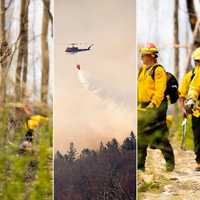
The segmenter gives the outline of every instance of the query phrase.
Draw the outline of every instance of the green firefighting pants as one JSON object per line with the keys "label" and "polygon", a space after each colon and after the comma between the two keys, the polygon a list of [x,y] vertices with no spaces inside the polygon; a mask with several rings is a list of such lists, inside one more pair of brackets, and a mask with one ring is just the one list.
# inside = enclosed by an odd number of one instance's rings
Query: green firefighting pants
{"label": "green firefighting pants", "polygon": [[[159,108],[155,108],[149,109],[145,111],[138,111],[138,169],[143,170],[145,169],[145,162],[147,154],[147,149],[148,147],[156,149],[160,149],[166,161],[167,166],[171,166],[171,168],[174,168],[175,163],[173,150],[168,138],[169,133],[168,128],[166,122],[166,116],[168,105],[168,104],[167,100],[164,100],[161,104]],[[147,103],[141,105],[144,108],[149,104]]]}

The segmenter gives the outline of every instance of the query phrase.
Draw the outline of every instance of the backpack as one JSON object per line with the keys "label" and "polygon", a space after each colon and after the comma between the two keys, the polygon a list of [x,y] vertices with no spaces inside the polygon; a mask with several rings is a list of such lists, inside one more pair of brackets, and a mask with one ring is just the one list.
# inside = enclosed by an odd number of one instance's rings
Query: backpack
{"label": "backpack", "polygon": [[[166,72],[167,76],[167,86],[165,92],[165,97],[168,96],[170,100],[171,104],[172,104],[176,103],[179,97],[178,86],[179,88],[178,82],[175,76],[169,72]],[[150,74],[153,80],[154,80],[155,72],[155,71],[157,67],[161,67],[163,68],[162,66],[157,64],[158,65],[153,66],[152,70],[151,70]]]}

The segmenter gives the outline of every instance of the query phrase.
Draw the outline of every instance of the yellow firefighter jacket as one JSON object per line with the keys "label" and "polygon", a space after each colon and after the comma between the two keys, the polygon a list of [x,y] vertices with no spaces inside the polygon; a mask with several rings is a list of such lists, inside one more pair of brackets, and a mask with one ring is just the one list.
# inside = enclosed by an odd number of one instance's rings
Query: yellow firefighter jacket
{"label": "yellow firefighter jacket", "polygon": [[28,120],[26,124],[26,128],[33,130],[37,128],[43,123],[47,122],[48,120],[48,118],[46,117],[44,117],[40,115],[35,115],[31,116]]}
{"label": "yellow firefighter jacket", "polygon": [[[194,71],[191,71],[186,74],[183,78],[183,79],[179,88],[179,91],[180,97],[188,98],[192,98],[193,100],[197,101],[200,95],[200,67],[195,67]],[[199,117],[200,117],[200,112],[196,110],[194,110],[193,113],[194,116]]]}
{"label": "yellow firefighter jacket", "polygon": [[167,75],[163,67],[159,66],[155,69],[154,78],[155,79],[153,79],[151,71],[154,66],[148,67],[145,65],[143,65],[140,70],[139,76],[138,79],[138,100],[139,104],[142,103],[146,103],[150,102],[157,106],[158,107],[159,107],[165,97],[164,94],[166,89],[167,81]]}

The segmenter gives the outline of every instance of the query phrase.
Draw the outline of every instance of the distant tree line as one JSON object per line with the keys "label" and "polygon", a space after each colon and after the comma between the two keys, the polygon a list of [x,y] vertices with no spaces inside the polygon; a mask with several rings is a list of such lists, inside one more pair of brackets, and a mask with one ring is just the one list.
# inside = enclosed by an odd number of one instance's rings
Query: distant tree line
{"label": "distant tree line", "polygon": [[55,183],[54,190],[55,200],[127,200],[135,200],[136,188],[136,142],[134,134],[131,132],[130,136],[125,139],[121,146],[116,139],[113,139],[105,144],[105,145],[101,142],[98,150],[93,150],[86,148],[81,151],[79,156],[73,143],[71,143],[68,151],[64,154],[61,154],[58,150],[55,156],[54,165],[54,179]]}

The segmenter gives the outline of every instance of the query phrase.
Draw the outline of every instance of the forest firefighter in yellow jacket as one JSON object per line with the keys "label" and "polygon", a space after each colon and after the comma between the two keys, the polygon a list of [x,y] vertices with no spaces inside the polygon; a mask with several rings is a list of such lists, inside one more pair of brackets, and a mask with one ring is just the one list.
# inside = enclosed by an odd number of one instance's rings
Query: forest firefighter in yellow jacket
{"label": "forest firefighter in yellow jacket", "polygon": [[35,129],[37,129],[42,123],[43,125],[43,123],[48,121],[48,118],[41,115],[33,115],[31,116],[27,119],[27,120],[25,124],[25,126],[27,130],[25,137],[26,140],[30,142],[32,142],[34,135],[34,133],[33,133]]}
{"label": "forest firefighter in yellow jacket", "polygon": [[24,111],[27,115],[27,117],[25,121],[25,125],[26,131],[25,138],[21,145],[20,146],[20,150],[24,151],[25,150],[29,150],[31,148],[33,139],[34,137],[34,131],[43,124],[48,121],[48,118],[45,116],[38,114],[33,114],[32,108],[28,107],[30,106],[25,106],[24,109]]}
{"label": "forest firefighter in yellow jacket", "polygon": [[164,67],[157,63],[158,51],[157,47],[152,43],[148,43],[145,47],[140,49],[141,58],[143,63],[139,70],[138,79],[138,169],[145,171],[145,162],[147,154],[147,148],[149,147],[153,148],[160,149],[165,159],[166,163],[166,170],[171,171],[174,169],[175,163],[173,150],[168,138],[169,133],[168,128],[166,122],[166,115],[168,107],[168,101],[165,95],[165,91],[167,86],[167,75]]}
{"label": "forest firefighter in yellow jacket", "polygon": [[200,171],[200,48],[198,48],[193,52],[192,57],[193,61],[194,60],[195,65],[194,69],[187,73],[183,78],[183,79],[179,88],[180,98],[179,103],[180,101],[180,108],[182,112],[183,117],[187,117],[188,114],[192,114],[192,127],[194,138],[194,149],[196,156],[197,167],[196,168],[197,171]]}

